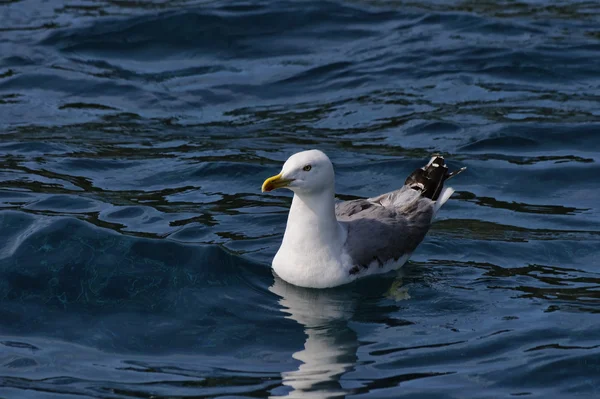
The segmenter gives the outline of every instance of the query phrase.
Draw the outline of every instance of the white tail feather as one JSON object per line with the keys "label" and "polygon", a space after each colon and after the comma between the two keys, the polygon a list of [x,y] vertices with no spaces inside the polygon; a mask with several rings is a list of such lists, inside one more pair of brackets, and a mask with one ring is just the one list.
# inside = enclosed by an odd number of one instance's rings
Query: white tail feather
{"label": "white tail feather", "polygon": [[445,187],[440,194],[436,202],[434,209],[434,216],[441,207],[452,195],[455,191],[453,188],[449,187]]}

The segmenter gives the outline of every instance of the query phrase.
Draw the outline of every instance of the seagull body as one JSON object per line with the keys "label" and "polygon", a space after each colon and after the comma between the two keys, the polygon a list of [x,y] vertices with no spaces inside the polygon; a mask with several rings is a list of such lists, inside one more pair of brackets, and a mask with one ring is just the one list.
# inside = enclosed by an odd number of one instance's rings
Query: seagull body
{"label": "seagull body", "polygon": [[368,275],[388,272],[402,266],[425,236],[437,211],[450,197],[455,190],[443,187],[444,181],[465,169],[450,174],[442,156],[434,156],[427,165],[413,172],[400,189],[377,197],[335,203],[333,165],[327,156],[319,150],[310,150],[294,154],[285,163],[280,173],[263,182],[262,191],[269,191],[279,188],[288,188],[294,192],[293,198],[282,243],[272,263],[273,269],[278,276],[289,283],[299,286],[313,288],[327,288],[346,284]]}

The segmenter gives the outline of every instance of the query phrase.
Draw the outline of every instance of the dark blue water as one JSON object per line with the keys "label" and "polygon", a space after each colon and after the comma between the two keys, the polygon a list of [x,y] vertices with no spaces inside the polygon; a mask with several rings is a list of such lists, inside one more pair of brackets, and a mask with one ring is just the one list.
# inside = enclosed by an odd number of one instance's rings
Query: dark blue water
{"label": "dark blue water", "polygon": [[[0,3],[0,398],[32,398],[333,397],[378,398],[598,398],[600,384],[600,4],[587,1],[258,2],[194,1],[16,1]],[[435,150],[444,153],[452,168],[469,167],[453,184],[457,192],[444,208],[425,241],[401,272],[333,290],[316,291],[296,288],[273,278],[269,265],[281,239],[291,198],[288,193],[260,194],[260,185],[293,152],[317,147],[331,156],[337,171],[337,192],[341,198],[369,196],[393,190]]]}

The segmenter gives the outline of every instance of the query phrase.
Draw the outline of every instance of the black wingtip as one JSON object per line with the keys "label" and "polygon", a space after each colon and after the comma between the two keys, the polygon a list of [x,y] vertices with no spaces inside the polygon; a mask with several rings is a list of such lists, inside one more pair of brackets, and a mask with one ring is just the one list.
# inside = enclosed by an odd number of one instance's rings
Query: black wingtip
{"label": "black wingtip", "polygon": [[443,185],[446,180],[455,176],[464,171],[466,167],[460,169],[450,173],[443,156],[438,154],[434,154],[428,164],[416,170],[406,179],[405,184],[416,190],[421,191],[421,195],[434,201],[437,200],[443,188]]}

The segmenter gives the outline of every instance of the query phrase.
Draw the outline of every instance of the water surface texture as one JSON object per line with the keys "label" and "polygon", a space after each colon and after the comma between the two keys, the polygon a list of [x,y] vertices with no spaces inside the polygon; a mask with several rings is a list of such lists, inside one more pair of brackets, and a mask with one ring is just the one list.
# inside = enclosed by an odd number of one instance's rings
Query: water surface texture
{"label": "water surface texture", "polygon": [[[600,388],[600,4],[592,1],[244,1],[6,1],[0,3],[0,398],[183,398],[187,397],[404,398],[598,398]],[[444,154],[452,168],[469,167],[451,183],[458,191],[444,207],[428,236],[402,271],[337,289],[318,291],[296,288],[274,278],[269,266],[281,240],[291,197],[287,192],[259,193],[263,179],[277,173],[289,154],[316,147],[330,155],[337,170],[336,192],[342,199],[365,197],[395,189],[435,151]]]}

